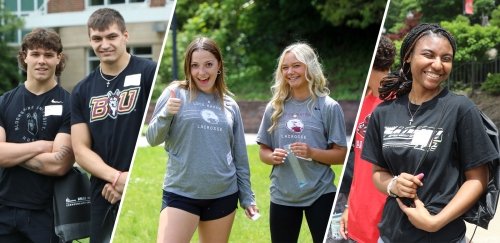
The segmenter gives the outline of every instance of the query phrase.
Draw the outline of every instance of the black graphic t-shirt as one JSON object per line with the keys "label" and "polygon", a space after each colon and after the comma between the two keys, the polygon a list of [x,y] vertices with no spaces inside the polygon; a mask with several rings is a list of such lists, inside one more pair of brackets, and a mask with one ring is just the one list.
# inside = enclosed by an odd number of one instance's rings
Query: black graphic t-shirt
{"label": "black graphic t-shirt", "polygon": [[[21,85],[16,88],[5,93],[0,99],[0,125],[4,128],[6,135],[6,142],[15,143],[26,143],[41,140],[53,141],[58,133],[70,133],[70,96],[68,92],[58,85],[49,91],[41,95],[36,95],[28,91],[24,85]],[[0,174],[0,204],[16,207],[30,209],[41,209],[46,208],[51,205],[53,193],[53,181],[54,177],[42,175],[18,166],[8,168],[3,168]]]}
{"label": "black graphic t-shirt", "polygon": [[[414,172],[420,159],[423,155],[436,124],[436,133],[432,142],[429,146],[429,153],[416,174],[424,172],[423,186],[418,189],[417,194],[431,214],[438,214],[455,195],[460,188],[463,172],[470,169],[481,165],[499,156],[495,148],[491,145],[483,127],[478,109],[468,98],[454,94],[445,89],[440,94],[429,101],[423,103],[421,107],[412,111],[414,121],[410,124],[408,96],[380,104],[372,114],[367,130],[361,157],[370,162],[387,169],[394,175],[398,175],[403,172],[410,173]],[[426,232],[416,228],[411,224],[399,207],[395,198],[388,197],[379,226],[380,234],[384,242],[458,242],[465,233],[465,223],[459,218],[451,222],[440,230],[434,233]],[[443,115],[442,122],[437,123]]]}
{"label": "black graphic t-shirt", "polygon": [[[143,118],[156,69],[156,62],[134,56],[131,56],[129,64],[115,79],[109,82],[109,88],[107,82],[102,78],[98,68],[77,84],[72,93],[72,111],[71,124],[86,123],[90,130],[92,142],[91,149],[99,155],[108,165],[121,171],[128,171]],[[106,181],[91,177],[92,203],[106,204],[107,202],[100,194]]]}

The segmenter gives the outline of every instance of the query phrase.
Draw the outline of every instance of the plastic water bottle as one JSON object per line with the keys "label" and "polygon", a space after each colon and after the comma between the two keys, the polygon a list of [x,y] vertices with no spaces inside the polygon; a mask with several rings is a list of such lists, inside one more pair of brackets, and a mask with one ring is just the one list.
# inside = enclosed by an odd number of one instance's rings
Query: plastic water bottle
{"label": "plastic water bottle", "polygon": [[331,236],[333,240],[343,240],[343,238],[341,234],[340,233],[340,222],[342,214],[343,213],[335,213],[337,214],[333,214],[332,217],[330,226]]}
{"label": "plastic water bottle", "polygon": [[290,145],[286,145],[284,149],[288,152],[287,157],[293,172],[296,177],[298,181],[299,187],[300,188],[304,187],[307,183],[302,169],[300,165],[299,164],[298,158],[295,156],[291,150]]}

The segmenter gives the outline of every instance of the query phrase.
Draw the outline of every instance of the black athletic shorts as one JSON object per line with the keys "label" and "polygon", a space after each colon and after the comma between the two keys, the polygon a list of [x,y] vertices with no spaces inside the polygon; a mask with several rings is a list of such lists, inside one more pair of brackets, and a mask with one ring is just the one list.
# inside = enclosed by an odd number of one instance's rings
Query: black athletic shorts
{"label": "black athletic shorts", "polygon": [[171,207],[183,210],[188,212],[199,216],[201,221],[207,221],[222,218],[230,214],[237,209],[238,196],[238,192],[224,197],[212,199],[194,199],[178,195],[174,193],[163,191],[162,206],[161,210],[167,207]]}

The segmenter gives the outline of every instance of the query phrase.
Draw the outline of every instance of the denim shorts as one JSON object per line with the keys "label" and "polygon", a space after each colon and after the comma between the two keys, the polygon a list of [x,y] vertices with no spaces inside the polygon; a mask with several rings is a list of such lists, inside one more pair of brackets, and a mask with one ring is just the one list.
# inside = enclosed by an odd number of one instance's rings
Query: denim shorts
{"label": "denim shorts", "polygon": [[199,216],[201,221],[205,221],[214,220],[225,217],[233,212],[237,209],[238,196],[238,192],[224,197],[212,199],[194,199],[182,196],[174,193],[163,191],[162,206],[161,210],[167,207],[171,207],[183,210],[188,212]]}

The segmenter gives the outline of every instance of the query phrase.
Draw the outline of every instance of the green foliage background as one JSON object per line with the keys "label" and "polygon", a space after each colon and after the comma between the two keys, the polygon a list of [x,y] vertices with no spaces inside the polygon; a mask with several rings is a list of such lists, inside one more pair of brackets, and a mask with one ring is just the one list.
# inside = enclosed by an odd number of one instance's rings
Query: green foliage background
{"label": "green foliage background", "polygon": [[[458,66],[463,63],[473,61],[484,61],[489,58],[484,53],[493,48],[500,49],[500,7],[497,0],[478,0],[474,1],[474,15],[463,15],[463,1],[450,0],[444,1],[420,0],[391,0],[389,9],[384,26],[388,33],[396,33],[405,27],[407,15],[410,13],[422,13],[419,23],[438,23],[453,34],[457,42],[457,51],[454,61],[454,66]],[[482,17],[489,18],[489,24],[482,26]],[[396,40],[396,45],[398,50],[402,40]],[[394,67],[399,67],[399,60],[396,61]]]}
{"label": "green foliage background", "polygon": [[5,9],[0,4],[0,73],[0,95],[9,90],[15,87],[21,81],[21,77],[17,63],[17,53],[15,49],[8,45],[8,41],[18,28],[22,26],[23,24],[22,20],[18,18]]}
{"label": "green foliage background", "polygon": [[[386,2],[382,0],[368,2],[364,1],[343,1],[340,5],[331,0],[315,1],[278,1],[256,0],[251,1],[241,0],[205,1],[193,0],[195,1],[178,1],[175,12],[177,20],[177,36],[179,79],[184,79],[183,64],[185,48],[194,37],[203,35],[214,39],[222,49],[226,68],[226,79],[229,87],[235,94],[237,100],[269,100],[273,73],[277,64],[277,59],[286,45],[299,41],[304,41],[312,45],[318,53],[332,93],[332,97],[339,100],[345,99],[355,100],[360,98],[377,38]],[[163,88],[172,80],[172,37],[170,35],[162,60],[154,98],[158,96]]]}
{"label": "green foliage background", "polygon": [[491,72],[488,76],[486,81],[482,83],[481,88],[483,90],[489,94],[492,95],[496,95],[496,96],[500,95],[500,73],[491,74]]}

